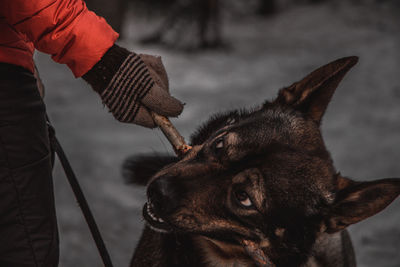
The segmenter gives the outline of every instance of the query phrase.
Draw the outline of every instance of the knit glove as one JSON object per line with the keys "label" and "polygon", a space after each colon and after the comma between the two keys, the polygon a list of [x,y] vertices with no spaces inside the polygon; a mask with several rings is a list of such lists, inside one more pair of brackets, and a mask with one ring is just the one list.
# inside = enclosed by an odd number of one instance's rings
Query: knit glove
{"label": "knit glove", "polygon": [[168,77],[160,57],[132,53],[116,44],[109,49],[98,63],[82,77],[85,80],[89,83],[96,92],[98,92],[102,100],[116,119],[122,122],[132,123],[151,128],[157,127],[156,126],[149,111],[153,111],[158,114],[169,117],[176,117],[183,111],[183,104],[178,100],[170,95],[169,90]]}

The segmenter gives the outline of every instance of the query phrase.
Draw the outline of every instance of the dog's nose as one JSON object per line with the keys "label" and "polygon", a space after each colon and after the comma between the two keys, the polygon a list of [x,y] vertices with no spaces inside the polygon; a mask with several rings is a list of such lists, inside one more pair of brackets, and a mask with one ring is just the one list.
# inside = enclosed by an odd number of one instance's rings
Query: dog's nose
{"label": "dog's nose", "polygon": [[148,186],[147,193],[148,197],[152,203],[154,208],[154,211],[161,216],[167,215],[174,211],[178,205],[178,195],[177,188],[173,186],[172,181],[172,177],[159,177]]}

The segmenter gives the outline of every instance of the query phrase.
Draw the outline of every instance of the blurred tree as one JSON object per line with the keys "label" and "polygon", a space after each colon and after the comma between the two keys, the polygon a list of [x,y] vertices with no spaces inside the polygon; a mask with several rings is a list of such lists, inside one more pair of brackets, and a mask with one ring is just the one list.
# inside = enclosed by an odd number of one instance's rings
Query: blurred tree
{"label": "blurred tree", "polygon": [[122,29],[125,16],[124,17],[127,6],[127,0],[84,0],[86,3],[89,9],[93,11],[100,16],[104,17],[107,21],[113,28],[116,31],[122,35]]}
{"label": "blurred tree", "polygon": [[217,47],[222,45],[221,21],[220,2],[219,0],[197,0],[198,4],[199,12],[198,16],[199,16],[198,20],[199,40],[200,46],[204,48],[209,47]]}
{"label": "blurred tree", "polygon": [[203,48],[218,47],[222,45],[222,23],[219,0],[177,0],[172,2],[166,17],[158,28],[150,35],[142,39],[142,43],[161,43],[165,41],[165,36],[169,34],[171,31],[175,31],[174,37],[172,41],[174,45],[179,45],[183,38],[188,36],[194,31],[190,28],[194,26],[196,34],[195,39],[197,48]]}
{"label": "blurred tree", "polygon": [[260,0],[260,4],[258,10],[258,14],[266,16],[269,15],[274,14],[277,10],[277,5],[276,0]]}

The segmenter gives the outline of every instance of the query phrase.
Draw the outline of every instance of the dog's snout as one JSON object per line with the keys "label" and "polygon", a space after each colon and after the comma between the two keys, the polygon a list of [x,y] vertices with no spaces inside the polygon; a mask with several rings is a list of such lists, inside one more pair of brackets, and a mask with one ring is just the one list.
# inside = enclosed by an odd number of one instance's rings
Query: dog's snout
{"label": "dog's snout", "polygon": [[147,193],[149,200],[152,202],[155,212],[160,215],[163,216],[168,214],[175,210],[178,205],[178,196],[177,187],[173,186],[173,182],[171,177],[160,177],[155,180],[148,186]]}

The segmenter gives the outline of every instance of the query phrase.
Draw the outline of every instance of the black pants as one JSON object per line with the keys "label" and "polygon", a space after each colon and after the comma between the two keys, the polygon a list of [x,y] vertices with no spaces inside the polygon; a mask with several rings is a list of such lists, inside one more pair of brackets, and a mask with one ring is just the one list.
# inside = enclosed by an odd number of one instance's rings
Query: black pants
{"label": "black pants", "polygon": [[7,64],[0,63],[0,267],[52,267],[58,265],[59,250],[57,225],[55,212],[52,176],[51,152],[45,116],[45,107],[38,92],[35,79],[31,73],[23,68]]}

